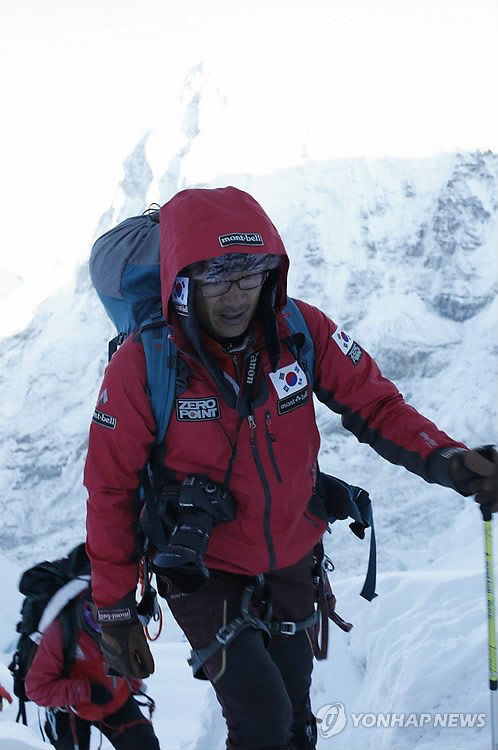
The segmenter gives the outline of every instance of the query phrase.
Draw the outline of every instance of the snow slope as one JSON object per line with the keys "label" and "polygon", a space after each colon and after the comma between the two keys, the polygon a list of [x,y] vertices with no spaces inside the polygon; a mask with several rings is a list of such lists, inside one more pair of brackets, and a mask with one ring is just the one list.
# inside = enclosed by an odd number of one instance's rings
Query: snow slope
{"label": "snow slope", "polygon": [[[496,214],[497,157],[490,153],[462,153],[421,160],[345,160],[337,162],[309,162],[264,174],[224,174],[204,184],[215,186],[234,184],[254,194],[280,230],[291,259],[290,293],[318,305],[374,355],[385,374],[395,380],[408,401],[453,436],[473,446],[496,441],[497,321]],[[378,543],[379,597],[369,605],[358,596],[369,550],[343,526],[336,524],[325,544],[337,567],[331,578],[341,615],[355,623],[350,635],[332,629],[329,660],[316,665],[312,692],[314,709],[340,703],[347,723],[339,733],[320,737],[319,750],[486,748],[490,726],[436,726],[435,714],[489,714],[487,671],[482,524],[475,504],[390,465],[343,430],[339,418],[317,404],[322,439],[321,462],[323,469],[368,488],[373,499]],[[81,482],[89,422],[106,359],[106,343],[113,331],[89,283],[85,263],[76,270],[73,280],[39,305],[29,325],[0,341],[0,438],[0,548],[2,556],[4,606],[0,615],[0,662],[9,663],[19,602],[15,587],[20,571],[28,564],[64,551],[84,537],[85,496]],[[224,746],[224,730],[218,706],[206,685],[192,681],[186,663],[188,644],[169,617],[165,635],[153,646],[158,671],[147,683],[157,703],[155,725],[164,747],[218,750]],[[146,134],[124,163],[124,175],[114,200],[97,223],[97,235],[128,214],[142,211],[152,200],[163,202],[189,182],[189,161],[199,137],[195,91],[186,108],[183,146],[164,165],[154,152],[154,133]],[[8,706],[0,716],[0,749],[40,747],[36,735],[13,727],[14,709]],[[352,714],[430,714],[431,720],[421,726],[368,727]],[[0,680],[9,686],[8,676],[2,668]]]}

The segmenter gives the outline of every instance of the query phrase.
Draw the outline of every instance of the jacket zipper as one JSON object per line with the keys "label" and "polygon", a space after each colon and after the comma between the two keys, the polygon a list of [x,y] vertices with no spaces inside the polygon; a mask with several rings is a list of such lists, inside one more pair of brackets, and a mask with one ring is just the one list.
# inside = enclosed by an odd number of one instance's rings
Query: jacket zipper
{"label": "jacket zipper", "polygon": [[237,383],[240,384],[240,380],[239,365],[238,360],[236,354],[231,355],[235,373],[236,374],[236,378],[235,378]]}
{"label": "jacket zipper", "polygon": [[273,443],[277,441],[272,431],[271,415],[269,411],[265,411],[265,422],[266,436],[267,444],[271,462],[273,467],[278,481],[282,482],[281,475],[277,465],[273,449]]}
{"label": "jacket zipper", "polygon": [[312,490],[313,494],[314,494],[316,490],[317,474],[317,469],[315,464],[310,465],[310,471],[312,482]]}
{"label": "jacket zipper", "polygon": [[[313,463],[310,467],[310,470],[312,482],[312,493],[314,494],[316,492],[316,488],[317,472],[316,467]],[[319,528],[319,524],[310,516],[306,510],[304,512],[304,516],[311,524],[317,528]]]}
{"label": "jacket zipper", "polygon": [[313,519],[308,515],[307,511],[304,511],[304,516],[307,521],[311,523],[314,527],[319,528],[319,524]]}
{"label": "jacket zipper", "polygon": [[263,523],[264,527],[264,534],[269,556],[270,569],[274,569],[276,564],[274,547],[270,531],[270,522],[271,496],[269,487],[260,458],[257,448],[256,441],[256,423],[253,416],[249,414],[248,419],[251,447],[255,464],[263,487],[265,500],[264,519]]}

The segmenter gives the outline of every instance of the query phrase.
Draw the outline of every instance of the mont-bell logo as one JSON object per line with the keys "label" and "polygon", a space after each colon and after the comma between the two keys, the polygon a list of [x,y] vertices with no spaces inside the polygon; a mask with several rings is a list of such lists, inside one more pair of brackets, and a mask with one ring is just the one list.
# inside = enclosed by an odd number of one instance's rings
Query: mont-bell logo
{"label": "mont-bell logo", "polygon": [[98,615],[98,619],[99,623],[111,623],[127,622],[131,620],[132,616],[130,608],[124,608],[115,610],[107,609],[109,610],[103,609],[99,610]]}
{"label": "mont-bell logo", "polygon": [[218,237],[221,247],[227,247],[233,245],[256,246],[263,246],[264,242],[261,234],[252,232],[234,232],[236,233],[226,234]]}
{"label": "mont-bell logo", "polygon": [[117,418],[111,415],[106,414],[102,412],[97,409],[95,409],[92,419],[93,422],[109,429],[115,430],[117,425]]}

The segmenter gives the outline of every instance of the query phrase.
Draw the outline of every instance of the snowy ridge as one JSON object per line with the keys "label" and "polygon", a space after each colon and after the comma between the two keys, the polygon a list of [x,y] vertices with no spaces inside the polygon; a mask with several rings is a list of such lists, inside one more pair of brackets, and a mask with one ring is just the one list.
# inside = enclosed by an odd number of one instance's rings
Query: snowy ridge
{"label": "snowy ridge", "polygon": [[[252,193],[262,204],[281,233],[291,258],[289,292],[323,308],[374,356],[386,375],[394,379],[407,400],[452,436],[474,446],[496,440],[497,321],[497,156],[491,153],[448,154],[424,160],[346,160],[338,162],[312,162],[262,175],[220,175],[206,186],[235,185]],[[340,614],[356,625],[348,636],[332,626],[329,661],[317,665],[313,686],[313,707],[342,702],[349,717],[346,727],[334,738],[320,737],[319,750],[483,748],[488,744],[487,728],[354,728],[350,712],[488,712],[488,702],[481,518],[473,503],[450,491],[428,484],[383,460],[344,431],[337,416],[317,404],[322,439],[321,468],[368,489],[374,502],[379,554],[379,598],[369,605],[358,597],[368,550],[345,526],[335,525],[325,543],[337,567],[332,579]],[[91,287],[86,264],[77,270],[72,284],[41,304],[28,328],[0,341],[0,383],[4,394],[0,414],[0,548],[15,570],[65,551],[84,537],[85,494],[81,482],[89,424],[106,359],[106,344],[114,332]],[[224,731],[217,704],[205,686],[192,680],[185,662],[188,646],[169,617],[165,634],[154,647],[158,671],[147,683],[158,704],[156,726],[164,746],[216,750],[224,747]],[[97,235],[131,213],[139,213],[153,201],[164,203],[175,191],[193,183],[189,159],[202,138],[199,70],[186,97],[186,116],[176,154],[159,167],[153,155],[154,134],[147,132],[124,163],[124,175],[112,204],[98,222]],[[16,611],[0,620],[0,648],[7,663]],[[0,724],[0,749],[15,747],[1,730],[13,719],[13,708],[7,708]],[[10,684],[2,671],[0,681]]]}

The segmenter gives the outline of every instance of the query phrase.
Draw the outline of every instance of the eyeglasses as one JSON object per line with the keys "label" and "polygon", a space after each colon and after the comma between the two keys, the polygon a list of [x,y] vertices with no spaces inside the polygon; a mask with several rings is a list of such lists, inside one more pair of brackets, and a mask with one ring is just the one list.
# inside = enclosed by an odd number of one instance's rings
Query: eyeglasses
{"label": "eyeglasses", "polygon": [[268,271],[264,271],[257,273],[244,276],[239,279],[232,281],[228,281],[210,282],[202,284],[197,283],[197,288],[203,297],[210,298],[221,296],[227,293],[233,284],[237,284],[240,290],[248,290],[255,289],[261,286],[268,276]]}

